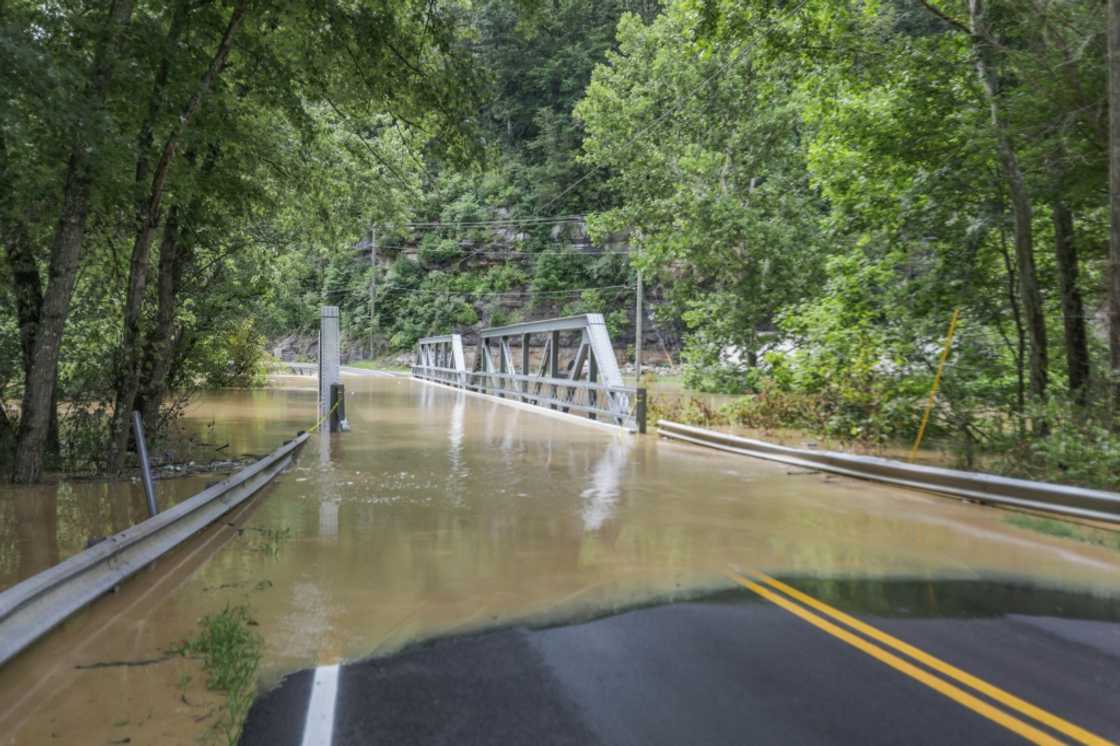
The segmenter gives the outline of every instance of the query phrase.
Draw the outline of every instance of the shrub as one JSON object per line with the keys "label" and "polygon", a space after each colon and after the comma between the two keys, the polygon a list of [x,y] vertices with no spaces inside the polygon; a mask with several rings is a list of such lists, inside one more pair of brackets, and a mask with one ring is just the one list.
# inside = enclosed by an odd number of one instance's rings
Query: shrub
{"label": "shrub", "polygon": [[1031,408],[1026,419],[1045,423],[1046,433],[1031,435],[1028,428],[1022,428],[1023,436],[1016,432],[994,438],[993,446],[1000,455],[993,466],[1002,473],[1024,478],[1075,484],[1113,490],[1120,489],[1120,435],[1109,427],[1107,420],[1107,407],[1084,409],[1063,399],[1055,398],[1045,405]]}

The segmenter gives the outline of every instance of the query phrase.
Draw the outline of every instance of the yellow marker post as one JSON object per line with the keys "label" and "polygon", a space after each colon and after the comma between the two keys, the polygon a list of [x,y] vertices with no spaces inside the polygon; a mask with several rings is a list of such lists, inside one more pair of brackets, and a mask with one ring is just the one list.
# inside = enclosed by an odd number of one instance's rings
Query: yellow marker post
{"label": "yellow marker post", "polygon": [[935,400],[944,369],[955,333],[958,321],[960,308],[955,308],[951,317],[943,349],[924,413],[920,425],[917,437],[910,453],[909,460],[913,461],[921,444]]}

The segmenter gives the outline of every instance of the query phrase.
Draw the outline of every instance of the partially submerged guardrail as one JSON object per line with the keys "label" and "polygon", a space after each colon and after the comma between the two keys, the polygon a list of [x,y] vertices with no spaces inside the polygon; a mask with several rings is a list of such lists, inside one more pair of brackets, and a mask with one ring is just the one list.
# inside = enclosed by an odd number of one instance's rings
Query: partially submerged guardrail
{"label": "partially submerged guardrail", "polygon": [[0,666],[5,663],[67,618],[209,525],[256,493],[289,465],[294,454],[309,437],[302,433],[266,457],[167,510],[123,531],[0,593]]}
{"label": "partially submerged guardrail", "polygon": [[1120,523],[1120,493],[1047,483],[908,463],[876,457],[789,447],[663,420],[656,423],[660,436],[736,453],[842,475],[873,480],[955,496],[981,502],[1029,509],[1067,516]]}
{"label": "partially submerged guardrail", "polygon": [[[563,412],[583,414],[589,418],[644,433],[646,428],[646,398],[644,389],[624,386],[602,314],[584,314],[577,316],[529,322],[481,330],[473,370],[467,370],[461,336],[456,334],[420,339],[417,346],[417,364],[411,368],[412,377]],[[562,360],[562,335],[575,336],[578,341],[570,358]],[[534,344],[539,345],[538,371],[531,370]]]}

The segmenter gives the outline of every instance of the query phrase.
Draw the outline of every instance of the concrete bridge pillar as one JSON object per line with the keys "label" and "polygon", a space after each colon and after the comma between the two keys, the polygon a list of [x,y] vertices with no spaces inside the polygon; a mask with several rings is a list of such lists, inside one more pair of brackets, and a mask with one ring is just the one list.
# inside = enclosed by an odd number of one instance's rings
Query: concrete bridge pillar
{"label": "concrete bridge pillar", "polygon": [[338,306],[321,306],[319,346],[319,417],[326,416],[331,406],[331,386],[340,383],[340,343],[339,310]]}

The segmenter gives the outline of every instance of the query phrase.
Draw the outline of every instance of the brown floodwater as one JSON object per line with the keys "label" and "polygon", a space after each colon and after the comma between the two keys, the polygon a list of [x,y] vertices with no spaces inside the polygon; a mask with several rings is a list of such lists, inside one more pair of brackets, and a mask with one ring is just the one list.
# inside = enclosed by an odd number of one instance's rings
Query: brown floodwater
{"label": "brown floodwater", "polygon": [[[147,502],[138,476],[128,480],[82,479],[54,481],[30,487],[15,487],[6,482],[0,483],[0,591],[84,549],[91,540],[114,534],[148,517]],[[220,391],[208,394],[193,405],[166,447],[154,456],[170,458],[189,468],[197,459],[214,460],[239,459],[269,453],[298,429],[314,421],[315,399],[314,380],[282,379],[285,390]],[[222,475],[202,472],[179,475],[175,471],[155,470],[156,504],[162,511],[201,491]]]}
{"label": "brown floodwater", "polygon": [[[725,574],[731,568],[823,579],[1010,582],[1107,598],[1120,598],[1120,552],[1029,532],[1008,524],[1002,511],[679,444],[609,431],[400,378],[345,377],[351,433],[313,435],[294,466],[229,523],[206,532],[0,670],[0,743],[195,743],[217,718],[218,697],[207,691],[196,661],[178,658],[146,665],[96,665],[150,660],[196,631],[199,617],[233,604],[247,604],[264,640],[261,687],[298,668],[389,653],[419,639],[510,623],[542,624],[584,618],[652,601],[687,597],[731,586]],[[262,391],[207,394],[190,411],[183,427],[239,453],[264,453],[315,421],[313,381],[282,378],[282,385]],[[288,534],[269,543],[260,528]],[[19,546],[39,546],[32,536]]]}
{"label": "brown floodwater", "polygon": [[[147,518],[148,510],[142,486],[138,481],[74,480],[18,488],[6,483],[0,484],[0,591],[71,556],[85,548],[90,540],[111,535]],[[206,474],[157,480],[156,485],[157,505],[163,510],[197,493],[217,477]]]}

